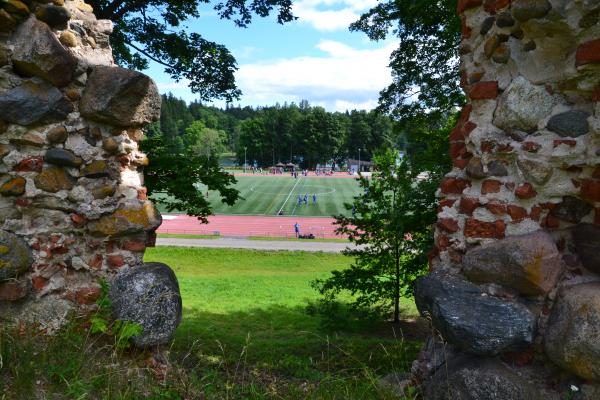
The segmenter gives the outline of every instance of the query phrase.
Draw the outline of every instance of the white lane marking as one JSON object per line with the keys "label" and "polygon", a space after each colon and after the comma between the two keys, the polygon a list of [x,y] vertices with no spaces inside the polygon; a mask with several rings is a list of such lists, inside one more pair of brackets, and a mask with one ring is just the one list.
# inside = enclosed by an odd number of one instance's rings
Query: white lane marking
{"label": "white lane marking", "polygon": [[281,211],[282,211],[293,192],[298,184],[303,178],[299,178],[289,193],[286,199],[281,207],[276,214],[277,215],[279,215]]}
{"label": "white lane marking", "polygon": [[[298,203],[295,203],[295,204],[290,216],[294,216],[295,215],[295,211],[298,205]],[[304,183],[303,187],[307,186]]]}

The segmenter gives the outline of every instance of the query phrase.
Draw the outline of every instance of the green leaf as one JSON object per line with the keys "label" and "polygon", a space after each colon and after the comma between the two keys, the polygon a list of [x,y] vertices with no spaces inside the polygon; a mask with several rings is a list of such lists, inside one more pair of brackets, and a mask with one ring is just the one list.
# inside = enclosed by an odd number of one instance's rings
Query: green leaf
{"label": "green leaf", "polygon": [[90,321],[91,325],[91,329],[90,327],[92,333],[107,333],[108,331],[108,321],[104,318],[98,316],[94,316]]}
{"label": "green leaf", "polygon": [[143,332],[143,327],[139,324],[128,321],[116,320],[113,330],[115,333],[116,343],[115,345],[117,349],[124,349],[129,347],[131,343],[131,339],[139,335]]}

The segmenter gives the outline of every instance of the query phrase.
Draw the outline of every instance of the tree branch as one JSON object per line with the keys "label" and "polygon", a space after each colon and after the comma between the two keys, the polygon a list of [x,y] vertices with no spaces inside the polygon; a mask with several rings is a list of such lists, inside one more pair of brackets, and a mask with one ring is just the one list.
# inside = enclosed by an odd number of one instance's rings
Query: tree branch
{"label": "tree branch", "polygon": [[[116,19],[120,19],[126,14],[130,12],[136,11],[137,8],[146,6],[147,1],[143,0],[138,0],[131,2],[129,5],[122,8],[117,12],[116,13],[117,9],[112,10]],[[115,1],[115,3],[122,4],[125,2],[119,1]]]}
{"label": "tree branch", "polygon": [[170,68],[174,68],[174,66],[164,62],[157,58],[153,56],[144,50],[143,50],[136,46],[128,42],[124,42],[126,45],[131,47],[150,59],[166,67]]}

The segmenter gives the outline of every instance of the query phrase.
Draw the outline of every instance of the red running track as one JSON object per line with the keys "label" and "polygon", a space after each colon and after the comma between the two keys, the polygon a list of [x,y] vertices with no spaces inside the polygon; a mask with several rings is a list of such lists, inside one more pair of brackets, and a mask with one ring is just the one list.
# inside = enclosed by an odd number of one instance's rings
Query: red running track
{"label": "red running track", "polygon": [[163,222],[156,232],[160,233],[193,234],[232,236],[242,237],[253,236],[286,237],[295,237],[294,225],[297,221],[300,226],[300,234],[307,234],[311,233],[318,238],[331,238],[336,237],[334,230],[333,218],[327,218],[260,216],[226,216],[220,215],[208,217],[209,224],[201,224],[196,218],[185,215],[163,215]]}

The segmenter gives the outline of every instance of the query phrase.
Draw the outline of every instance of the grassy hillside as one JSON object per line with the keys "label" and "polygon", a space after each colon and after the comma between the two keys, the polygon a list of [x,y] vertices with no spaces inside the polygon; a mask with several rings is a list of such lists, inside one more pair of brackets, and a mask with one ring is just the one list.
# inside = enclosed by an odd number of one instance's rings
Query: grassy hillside
{"label": "grassy hillside", "polygon": [[[388,373],[406,371],[415,357],[425,327],[409,322],[394,326],[384,321],[358,320],[342,306],[331,319],[324,319],[318,314],[308,312],[317,296],[310,286],[312,279],[326,276],[334,269],[347,267],[350,260],[338,254],[295,252],[270,252],[246,250],[158,247],[147,251],[145,261],[161,261],[170,264],[177,273],[183,299],[184,315],[172,345],[157,352],[153,349],[143,351],[132,349],[119,350],[115,346],[116,337],[91,333],[88,318],[74,318],[72,323],[53,336],[44,336],[34,327],[0,327],[0,399],[161,399],[399,399],[393,393],[377,384],[378,379]],[[403,304],[408,314],[415,314],[413,301],[405,300]]]}

